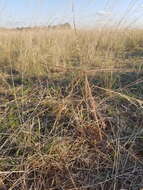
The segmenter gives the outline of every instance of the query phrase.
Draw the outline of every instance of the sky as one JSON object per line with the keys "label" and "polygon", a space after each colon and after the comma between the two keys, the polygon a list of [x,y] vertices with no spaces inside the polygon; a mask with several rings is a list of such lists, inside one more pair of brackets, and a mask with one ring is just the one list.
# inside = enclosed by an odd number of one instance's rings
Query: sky
{"label": "sky", "polygon": [[93,27],[97,25],[114,25],[116,24],[132,26],[136,25],[141,26],[143,23],[143,0],[0,0],[0,27],[12,27],[38,25],[51,25],[68,22],[72,24],[73,20],[74,16],[77,27]]}

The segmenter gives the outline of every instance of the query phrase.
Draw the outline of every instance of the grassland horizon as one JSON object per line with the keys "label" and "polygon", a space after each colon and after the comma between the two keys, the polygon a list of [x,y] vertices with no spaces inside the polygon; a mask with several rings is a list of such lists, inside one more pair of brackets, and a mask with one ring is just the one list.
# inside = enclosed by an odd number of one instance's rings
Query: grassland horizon
{"label": "grassland horizon", "polygon": [[143,29],[128,29],[118,27],[114,28],[79,29],[75,28],[60,28],[48,29],[38,27],[36,28],[24,29],[0,30],[0,123],[0,176],[3,187],[12,190],[108,190],[130,189],[134,190],[143,188],[143,118]]}

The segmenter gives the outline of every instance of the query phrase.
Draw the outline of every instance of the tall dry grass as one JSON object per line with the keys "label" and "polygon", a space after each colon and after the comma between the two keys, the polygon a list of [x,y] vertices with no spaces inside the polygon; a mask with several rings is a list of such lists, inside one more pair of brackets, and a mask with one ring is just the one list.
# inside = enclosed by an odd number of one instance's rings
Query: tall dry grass
{"label": "tall dry grass", "polygon": [[120,67],[125,66],[126,62],[125,58],[132,58],[136,54],[142,53],[142,43],[143,39],[142,34],[142,30],[122,30],[110,29],[101,30],[97,29],[84,31],[85,30],[79,30],[77,34],[72,30],[47,30],[33,29],[20,31],[16,30],[1,32],[0,35],[1,61],[1,65],[6,65],[12,64],[12,66],[19,71],[30,74],[42,75],[49,71],[49,67],[59,67],[63,68],[78,67],[83,66],[81,67],[96,68],[107,68],[111,67],[116,68]]}

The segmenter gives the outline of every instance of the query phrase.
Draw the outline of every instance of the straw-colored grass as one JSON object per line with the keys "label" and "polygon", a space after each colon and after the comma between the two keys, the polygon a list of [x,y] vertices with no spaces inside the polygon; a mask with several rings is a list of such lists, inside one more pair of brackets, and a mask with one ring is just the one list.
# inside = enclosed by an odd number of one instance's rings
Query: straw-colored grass
{"label": "straw-colored grass", "polygon": [[0,172],[2,188],[6,187],[12,190],[76,190],[139,189],[143,187],[143,117],[143,34],[142,30],[123,30],[112,29],[78,30],[76,31],[68,29],[50,30],[37,28],[29,30],[0,30],[0,145]]}

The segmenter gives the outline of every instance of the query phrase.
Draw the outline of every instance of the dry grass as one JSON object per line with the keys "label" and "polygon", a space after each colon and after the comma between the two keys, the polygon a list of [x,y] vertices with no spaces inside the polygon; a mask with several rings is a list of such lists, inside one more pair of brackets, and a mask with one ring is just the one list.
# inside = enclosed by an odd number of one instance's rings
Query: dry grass
{"label": "dry grass", "polygon": [[142,62],[143,50],[143,30],[97,30],[79,31],[75,34],[74,30],[47,30],[35,29],[27,31],[0,31],[0,115],[0,175],[4,184],[12,190],[78,190],[135,189],[141,189],[143,186],[143,118],[143,66]]}

